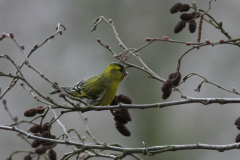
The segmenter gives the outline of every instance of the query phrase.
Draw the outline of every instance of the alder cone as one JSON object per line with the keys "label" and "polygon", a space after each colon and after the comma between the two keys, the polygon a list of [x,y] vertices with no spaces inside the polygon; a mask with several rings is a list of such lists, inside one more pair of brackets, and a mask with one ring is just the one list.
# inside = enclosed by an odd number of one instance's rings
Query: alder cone
{"label": "alder cone", "polygon": [[49,127],[49,122],[47,122],[42,125],[42,129],[43,133],[44,131],[48,131],[51,127],[50,125]]}
{"label": "alder cone", "polygon": [[36,150],[35,148],[35,153],[40,154],[42,154],[46,152],[47,148],[43,146],[38,147]]}
{"label": "alder cone", "polygon": [[183,4],[181,7],[180,12],[185,12],[189,11],[190,7],[188,4]]}
{"label": "alder cone", "polygon": [[195,20],[193,20],[189,22],[189,29],[190,33],[194,33],[196,29],[196,27],[197,25]]}
{"label": "alder cone", "polygon": [[30,128],[30,132],[35,133],[36,133],[40,132],[41,128],[40,129],[40,125],[34,125]]}
{"label": "alder cone", "polygon": [[36,115],[37,113],[35,108],[31,108],[33,109],[30,109],[24,112],[24,116],[27,117],[32,117]]}
{"label": "alder cone", "polygon": [[32,148],[36,148],[40,146],[41,144],[39,140],[36,139],[32,141],[31,146]]}
{"label": "alder cone", "polygon": [[183,21],[188,21],[193,19],[195,16],[191,13],[184,13],[180,15],[180,19],[185,20]]}
{"label": "alder cone", "polygon": [[240,142],[240,134],[238,134],[235,139],[235,142],[238,143]]}
{"label": "alder cone", "polygon": [[116,129],[123,135],[127,137],[129,137],[131,134],[127,127],[124,125],[118,122],[116,122],[115,125]]}
{"label": "alder cone", "polygon": [[49,149],[48,155],[49,159],[52,160],[57,160],[57,156],[55,151],[51,149],[50,151]]}
{"label": "alder cone", "polygon": [[165,100],[169,97],[170,97],[171,93],[172,93],[172,89],[166,92],[163,92],[162,95],[162,99]]}
{"label": "alder cone", "polygon": [[182,6],[182,4],[181,3],[177,3],[173,5],[170,10],[170,13],[174,14],[175,13],[176,13],[181,10]]}
{"label": "alder cone", "polygon": [[131,121],[131,119],[132,121],[131,116],[127,108],[122,108],[121,111],[121,113],[124,119],[128,120],[126,121]]}
{"label": "alder cone", "polygon": [[180,83],[181,79],[181,73],[177,72],[175,73],[171,73],[168,78],[171,82],[173,86],[176,86]]}
{"label": "alder cone", "polygon": [[117,101],[125,104],[132,104],[132,102],[131,98],[122,94],[121,94],[117,96]]}
{"label": "alder cone", "polygon": [[39,106],[36,108],[36,112],[39,114],[45,113],[44,112],[45,110],[43,106]]}
{"label": "alder cone", "polygon": [[162,85],[161,89],[163,93],[164,92],[169,92],[170,89],[171,91],[172,85],[172,84],[171,80],[166,80]]}
{"label": "alder cone", "polygon": [[183,29],[184,27],[185,29],[186,23],[184,20],[180,20],[182,21],[179,21],[177,25],[176,25],[174,29],[174,33],[178,33],[182,31]]}

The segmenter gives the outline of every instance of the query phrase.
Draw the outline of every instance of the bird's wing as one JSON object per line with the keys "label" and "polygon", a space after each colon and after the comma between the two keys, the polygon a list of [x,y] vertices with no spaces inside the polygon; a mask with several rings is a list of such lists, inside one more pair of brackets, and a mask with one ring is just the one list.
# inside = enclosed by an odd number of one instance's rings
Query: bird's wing
{"label": "bird's wing", "polygon": [[77,92],[81,93],[82,96],[93,99],[98,99],[101,94],[103,93],[105,88],[106,88],[106,84],[103,80],[101,76],[101,74],[99,74],[84,80],[80,82],[73,87]]}

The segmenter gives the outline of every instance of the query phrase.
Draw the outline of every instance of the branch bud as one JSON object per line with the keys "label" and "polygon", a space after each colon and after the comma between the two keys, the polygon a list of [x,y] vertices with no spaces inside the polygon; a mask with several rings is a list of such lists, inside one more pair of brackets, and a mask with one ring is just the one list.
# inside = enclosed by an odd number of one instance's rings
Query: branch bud
{"label": "branch bud", "polygon": [[9,33],[9,37],[13,39],[14,39],[14,37],[13,33]]}
{"label": "branch bud", "polygon": [[148,42],[152,41],[152,38],[147,38],[149,37],[145,38],[145,41],[149,41]]}
{"label": "branch bud", "polygon": [[51,39],[55,38],[54,37],[54,35],[52,35],[48,38]]}
{"label": "branch bud", "polygon": [[218,24],[220,28],[222,28],[223,22],[221,20]]}
{"label": "branch bud", "polygon": [[164,35],[162,39],[165,40],[169,40],[169,37],[165,36]]}
{"label": "branch bud", "polygon": [[33,48],[36,49],[38,46],[38,44],[35,44]]}
{"label": "branch bud", "polygon": [[206,44],[211,44],[211,43],[207,38],[205,41]]}
{"label": "branch bud", "polygon": [[4,31],[1,35],[2,37],[6,37],[6,33]]}
{"label": "branch bud", "polygon": [[193,7],[197,7],[196,2],[194,1],[192,1],[192,5]]}
{"label": "branch bud", "polygon": [[222,39],[218,41],[221,43],[224,43],[224,40]]}
{"label": "branch bud", "polygon": [[23,51],[25,48],[23,44],[21,44],[20,47]]}
{"label": "branch bud", "polygon": [[6,99],[2,99],[3,106],[4,105],[6,105]]}
{"label": "branch bud", "polygon": [[236,88],[234,87],[232,87],[232,90],[235,94],[236,92]]}
{"label": "branch bud", "polygon": [[59,96],[61,98],[65,98],[65,94],[64,93],[60,93]]}

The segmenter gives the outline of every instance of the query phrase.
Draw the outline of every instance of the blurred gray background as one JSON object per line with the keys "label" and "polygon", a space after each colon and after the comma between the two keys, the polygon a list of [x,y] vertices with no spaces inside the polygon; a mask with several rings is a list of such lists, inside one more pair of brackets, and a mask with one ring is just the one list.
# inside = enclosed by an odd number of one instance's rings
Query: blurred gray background
{"label": "blurred gray background", "polygon": [[[110,26],[104,22],[99,25],[96,31],[90,33],[92,26],[92,21],[99,16],[103,16],[108,19],[112,18],[121,39],[128,48],[137,48],[145,44],[145,37],[159,37],[168,36],[172,39],[186,41],[195,42],[197,38],[197,33],[190,34],[187,27],[178,34],[173,34],[173,29],[179,20],[180,13],[170,15],[169,8],[178,1],[170,0],[123,0],[119,1],[109,0],[82,0],[76,1],[70,0],[66,1],[60,0],[46,1],[18,1],[0,0],[0,32],[12,32],[19,43],[25,45],[27,54],[35,44],[39,44],[46,38],[55,32],[56,23],[62,23],[67,29],[62,36],[58,35],[52,40],[37,50],[30,58],[32,65],[53,81],[57,81],[61,85],[72,85],[81,80],[101,72],[109,62],[116,61],[109,52],[97,43],[96,39],[100,38],[104,44],[108,43],[116,53],[122,52]],[[136,110],[130,109],[133,121],[126,125],[130,130],[132,135],[128,137],[122,136],[115,128],[113,117],[109,111],[95,112],[96,111],[84,113],[87,118],[90,129],[96,138],[100,141],[108,143],[120,143],[128,147],[143,147],[142,140],[149,146],[201,143],[216,144],[227,144],[235,142],[235,137],[239,132],[234,125],[234,120],[240,116],[239,104],[230,104],[224,105],[214,104],[205,106],[200,103],[167,107],[162,109],[156,109]],[[181,72],[183,76],[191,72],[198,73],[212,81],[230,89],[234,87],[240,91],[239,80],[239,47],[227,45],[219,45],[212,47],[207,47],[192,51],[182,60]],[[142,58],[151,69],[163,78],[167,78],[168,74],[175,71],[177,60],[189,47],[184,45],[162,42],[156,42],[139,52]],[[118,92],[130,96],[135,104],[153,103],[164,102],[161,97],[161,83],[155,80],[147,78],[147,74],[135,69],[128,69],[131,77],[124,80],[120,85]],[[223,20],[223,25],[227,32],[234,38],[238,38],[240,34],[239,29],[240,4],[238,0],[219,0],[212,2],[212,8],[209,12],[219,21]],[[214,160],[237,159],[240,154],[237,150],[226,151],[222,153],[206,150],[190,150],[158,154],[152,157],[139,155],[144,159],[154,160],[158,159],[203,160],[209,159]],[[31,120],[22,115],[25,110],[36,107],[43,104],[36,101],[31,95],[21,88],[19,83],[4,97],[12,114],[20,119]],[[186,94],[193,97],[239,97],[208,84],[204,84],[200,93],[193,91],[201,81],[199,77],[194,77],[185,82],[181,87]],[[28,150],[33,149],[13,132],[0,130],[0,151],[1,159],[6,159],[13,151],[21,149]],[[51,85],[30,69],[24,66],[23,72],[33,86],[45,95],[52,91]],[[24,56],[11,39],[4,39],[0,44],[0,55],[7,54],[18,64],[22,63]],[[82,135],[86,135],[86,129],[81,120],[78,113],[71,113],[61,116],[60,121],[68,128],[74,128]],[[218,41],[226,38],[219,31],[205,22],[203,22],[202,40]],[[8,61],[0,59],[0,70],[7,73],[14,73],[15,69]],[[12,121],[0,103],[0,124],[11,124]],[[59,145],[55,149],[58,154],[58,160],[62,157],[64,153],[71,151],[71,146]],[[208,0],[196,0],[197,6],[203,9],[208,9]],[[64,132],[56,122],[51,132],[58,136]],[[0,84],[4,91],[10,79],[1,77]],[[179,93],[173,92],[170,98],[165,101],[181,100]],[[60,104],[65,102],[56,95],[50,96]],[[19,154],[12,159],[23,159],[24,154]],[[24,124],[20,127],[25,130],[29,129],[30,125]],[[129,61],[137,64],[141,64],[132,57]],[[180,2],[191,4],[191,0],[183,0]],[[51,120],[51,111],[45,122]],[[92,142],[91,138],[87,136],[86,141]],[[76,134],[70,134],[72,138],[76,138]],[[131,156],[124,159],[133,159]]]}

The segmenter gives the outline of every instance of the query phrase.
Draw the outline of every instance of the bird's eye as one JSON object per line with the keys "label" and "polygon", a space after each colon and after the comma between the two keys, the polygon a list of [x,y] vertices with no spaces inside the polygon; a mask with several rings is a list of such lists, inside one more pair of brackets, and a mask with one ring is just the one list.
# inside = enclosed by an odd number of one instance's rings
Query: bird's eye
{"label": "bird's eye", "polygon": [[118,71],[123,72],[123,70],[121,69]]}

